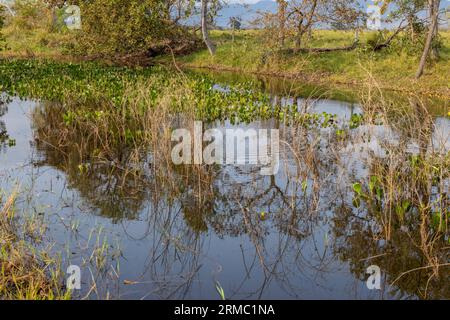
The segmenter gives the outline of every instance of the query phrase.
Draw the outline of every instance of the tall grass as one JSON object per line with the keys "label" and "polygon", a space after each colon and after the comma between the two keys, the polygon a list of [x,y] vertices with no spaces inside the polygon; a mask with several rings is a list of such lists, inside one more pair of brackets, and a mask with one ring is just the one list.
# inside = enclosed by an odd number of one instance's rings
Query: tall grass
{"label": "tall grass", "polygon": [[[186,222],[196,233],[207,230],[204,212],[210,212],[219,200],[233,215],[230,220],[211,217],[211,224],[220,232],[247,232],[256,247],[265,272],[271,270],[263,260],[264,219],[273,219],[280,231],[301,240],[312,232],[312,224],[322,217],[325,198],[334,212],[334,235],[345,234],[344,248],[335,245],[336,255],[345,252],[343,259],[356,259],[355,265],[360,266],[362,258],[368,251],[383,255],[398,253],[406,247],[408,256],[404,264],[392,266],[394,260],[383,261],[392,274],[392,283],[407,287],[402,280],[415,271],[425,272],[434,288],[440,288],[448,266],[449,207],[448,194],[449,172],[449,154],[442,141],[434,142],[435,121],[420,100],[412,98],[409,104],[397,103],[385,96],[375,81],[368,83],[361,95],[362,115],[356,115],[348,122],[338,123],[335,117],[326,113],[320,115],[307,113],[311,100],[307,99],[302,108],[273,105],[267,96],[254,91],[249,93],[246,87],[231,87],[226,90],[213,90],[214,83],[206,78],[191,78],[181,74],[165,77],[156,75],[136,79],[115,69],[88,69],[92,84],[89,98],[82,92],[71,91],[86,80],[84,72],[64,73],[69,86],[62,101],[45,102],[34,111],[33,118],[37,148],[49,164],[65,172],[69,181],[79,189],[82,195],[107,212],[113,211],[107,205],[113,202],[118,206],[116,219],[124,218],[128,211],[137,211],[149,194],[155,204],[162,198],[168,202],[182,201]],[[212,123],[216,120],[229,120],[234,123],[271,119],[273,125],[281,129],[281,136],[295,168],[294,173],[288,173],[294,192],[282,199],[279,212],[251,212],[257,208],[264,207],[266,193],[256,197],[251,195],[251,185],[236,185],[222,200],[216,186],[221,169],[216,166],[200,165],[174,166],[171,157],[172,146],[171,135],[174,128],[192,128],[196,118]],[[60,73],[48,73],[43,84],[21,80],[17,86],[7,83],[7,89],[25,95],[38,93],[51,87],[50,98],[62,86],[57,80]],[[346,165],[343,153],[351,146],[364,150],[371,141],[378,142],[381,152],[367,152],[367,157],[355,159],[368,173],[356,179]],[[119,92],[99,92],[104,82],[104,73],[109,71]],[[104,265],[103,255],[107,250],[99,245],[92,259],[97,266]],[[181,246],[179,236],[168,233],[164,237]],[[39,65],[44,70],[68,70],[63,65],[52,65],[49,69]],[[5,70],[3,76],[18,77],[16,70]],[[276,179],[271,177],[269,190],[277,190]],[[340,164],[346,171],[341,176],[336,173]],[[411,263],[409,254],[421,257]],[[82,66],[71,66],[69,70],[81,70]],[[381,239],[388,245],[378,246]],[[362,249],[356,245],[368,245]],[[347,248],[355,249],[348,254]],[[385,138],[378,136],[380,130]]]}
{"label": "tall grass", "polygon": [[41,239],[43,228],[37,225],[41,223],[37,218],[29,220],[25,223],[21,223],[16,216],[14,206],[14,204],[18,193],[13,193],[4,202],[0,210],[0,299],[10,299],[14,300],[19,299],[35,300],[50,299],[69,299],[71,295],[70,291],[64,289],[63,282],[63,275],[61,271],[59,261],[51,257],[46,249],[41,247],[36,243],[37,239]]}

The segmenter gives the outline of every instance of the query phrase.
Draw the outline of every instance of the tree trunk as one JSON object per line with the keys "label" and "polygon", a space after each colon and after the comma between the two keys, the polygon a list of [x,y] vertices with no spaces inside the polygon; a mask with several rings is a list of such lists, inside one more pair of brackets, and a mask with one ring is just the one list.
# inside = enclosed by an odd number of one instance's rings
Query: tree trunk
{"label": "tree trunk", "polygon": [[295,49],[300,49],[302,44],[303,32],[304,34],[303,27],[303,19],[301,19],[298,25],[297,30],[297,34],[295,42]]}
{"label": "tree trunk", "polygon": [[208,27],[207,14],[207,10],[208,0],[201,0],[201,26],[203,39],[211,55],[215,55],[216,49],[209,37]]}
{"label": "tree trunk", "polygon": [[283,47],[285,42],[285,34],[286,14],[286,10],[287,4],[285,0],[278,0],[278,12],[279,32],[279,44],[282,48]]}
{"label": "tree trunk", "polygon": [[[318,3],[318,0],[314,0],[312,3],[312,7],[311,7],[309,12],[307,15],[303,14],[300,10],[296,11],[299,13],[299,22],[298,27],[296,44],[297,48],[300,48],[303,36],[307,31],[310,38],[312,35],[312,26],[316,11]],[[303,25],[304,21],[306,21],[305,25]]]}
{"label": "tree trunk", "polygon": [[[435,11],[434,16],[436,16],[436,21],[434,30],[433,39],[434,39],[438,36],[439,20],[439,5],[438,3],[436,9],[435,7],[436,13]],[[439,59],[439,52],[437,47],[433,47],[432,45],[431,50],[431,55],[432,59],[437,60]]]}
{"label": "tree trunk", "polygon": [[415,36],[415,29],[414,25],[415,21],[415,16],[411,14],[409,14],[408,17],[408,22],[410,34],[411,39],[414,41],[416,37]]}
{"label": "tree trunk", "polygon": [[416,75],[416,79],[418,79],[422,76],[425,66],[428,55],[429,55],[433,40],[436,33],[438,21],[439,11],[440,0],[430,0],[430,16],[431,20],[425,45],[423,52]]}

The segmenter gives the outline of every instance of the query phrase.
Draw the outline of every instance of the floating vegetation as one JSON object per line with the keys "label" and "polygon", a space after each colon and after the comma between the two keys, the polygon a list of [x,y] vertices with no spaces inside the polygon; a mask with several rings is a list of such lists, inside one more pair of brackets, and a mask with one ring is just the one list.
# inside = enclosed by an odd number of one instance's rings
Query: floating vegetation
{"label": "floating vegetation", "polygon": [[[70,236],[64,257],[67,263],[75,262],[90,272],[83,279],[85,287],[77,297],[108,297],[115,292],[137,292],[135,297],[182,298],[205,291],[208,296],[231,299],[238,297],[262,297],[283,287],[283,294],[297,296],[312,274],[319,274],[332,282],[342,278],[326,268],[331,265],[349,269],[345,279],[352,282],[357,279],[361,289],[365,288],[365,269],[372,264],[380,265],[391,298],[410,296],[422,298],[450,297],[445,280],[448,274],[449,214],[448,190],[450,166],[447,142],[439,133],[438,123],[418,101],[395,108],[380,97],[366,97],[358,108],[351,104],[332,110],[315,108],[314,101],[307,99],[301,102],[276,99],[246,83],[231,85],[218,84],[210,77],[175,73],[160,67],[135,70],[103,66],[91,63],[79,64],[13,60],[0,63],[0,77],[5,93],[37,99],[22,129],[31,127],[27,142],[32,165],[25,167],[26,175],[16,174],[34,187],[21,197],[40,206],[30,206],[36,215],[56,214],[52,221],[53,234]],[[215,164],[174,165],[171,156],[172,147],[171,134],[175,128],[193,129],[195,120],[204,120],[204,128],[277,128],[280,134],[280,173],[274,176],[261,176],[250,166],[235,167]],[[24,143],[14,129],[4,125],[6,154],[24,150]],[[75,297],[64,290],[44,294],[42,298]],[[17,98],[12,104],[4,104],[2,119],[7,124],[8,109],[19,103]],[[31,208],[21,203],[17,210],[21,215]],[[15,295],[9,282],[4,295]],[[352,295],[345,288],[339,288],[339,295]],[[18,228],[7,219],[6,230]],[[35,181],[36,171],[48,178]],[[23,77],[21,69],[26,69],[31,78]],[[14,141],[17,146],[11,150],[6,146]],[[325,287],[312,284],[311,291]],[[229,276],[218,281],[220,272]],[[192,281],[200,273],[202,281]],[[223,246],[223,239],[229,240],[229,246]],[[67,243],[65,236],[57,240]],[[300,271],[310,274],[299,277]],[[53,279],[51,274],[42,279]]]}

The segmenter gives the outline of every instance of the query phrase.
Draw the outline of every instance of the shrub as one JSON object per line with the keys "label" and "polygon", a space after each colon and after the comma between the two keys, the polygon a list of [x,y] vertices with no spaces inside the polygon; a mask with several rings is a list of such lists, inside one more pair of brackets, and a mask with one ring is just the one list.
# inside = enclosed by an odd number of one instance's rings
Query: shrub
{"label": "shrub", "polygon": [[[427,35],[427,32],[420,33],[416,33],[413,39],[409,33],[403,33],[398,36],[396,40],[392,42],[392,44],[389,49],[392,52],[405,52],[410,55],[420,56],[422,54],[426,39]],[[439,50],[443,47],[443,42],[440,34],[433,39],[432,48]]]}
{"label": "shrub", "polygon": [[366,43],[366,48],[371,51],[374,51],[377,47],[378,46],[384,42],[385,40],[382,32],[378,32],[374,33],[371,33],[368,37]]}
{"label": "shrub", "polygon": [[75,53],[96,55],[112,57],[145,52],[149,50],[149,48],[163,45],[175,39],[181,39],[180,34],[181,28],[164,17],[165,2],[161,0],[145,0],[141,1],[133,0],[94,0],[87,2],[79,2],[81,12],[82,30],[78,31],[76,37],[77,41],[73,51]]}

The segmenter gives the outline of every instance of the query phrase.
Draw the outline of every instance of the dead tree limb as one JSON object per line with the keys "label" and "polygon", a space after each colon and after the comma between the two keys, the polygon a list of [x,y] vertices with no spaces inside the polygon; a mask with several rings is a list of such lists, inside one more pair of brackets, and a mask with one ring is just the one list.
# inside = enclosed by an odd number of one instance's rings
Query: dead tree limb
{"label": "dead tree limb", "polygon": [[322,53],[326,52],[343,51],[351,51],[357,48],[358,46],[358,42],[354,42],[352,45],[343,47],[339,47],[319,48],[293,48],[283,49],[278,52],[288,54],[301,53]]}
{"label": "dead tree limb", "polygon": [[384,43],[378,44],[374,47],[373,51],[378,51],[384,48],[389,46],[393,39],[402,31],[408,27],[408,25],[404,26],[402,26],[403,22],[404,21],[402,21],[397,29]]}

